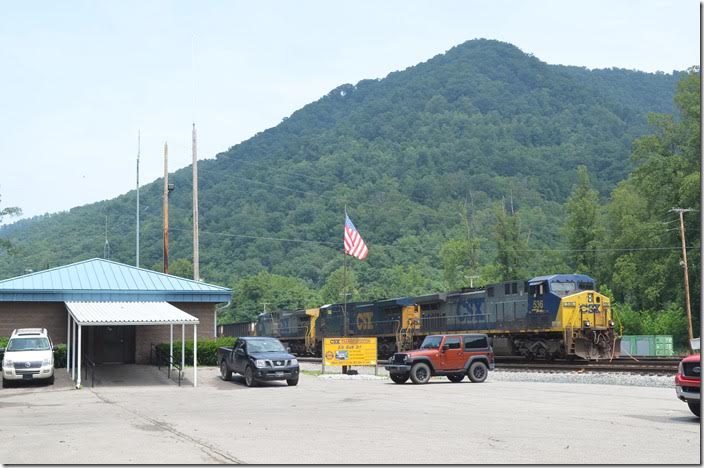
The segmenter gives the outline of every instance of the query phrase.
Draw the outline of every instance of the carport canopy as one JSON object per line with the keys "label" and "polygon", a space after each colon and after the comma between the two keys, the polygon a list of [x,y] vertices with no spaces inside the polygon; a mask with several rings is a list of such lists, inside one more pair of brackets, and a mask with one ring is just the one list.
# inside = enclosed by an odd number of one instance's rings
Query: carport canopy
{"label": "carport canopy", "polygon": [[67,371],[71,372],[72,379],[76,381],[76,386],[81,387],[81,331],[83,326],[171,325],[169,365],[173,365],[173,325],[182,325],[182,339],[181,368],[183,369],[185,362],[185,325],[193,325],[194,340],[193,353],[193,385],[197,386],[197,326],[200,322],[197,318],[166,302],[81,302],[65,301],[69,316],[67,327]]}

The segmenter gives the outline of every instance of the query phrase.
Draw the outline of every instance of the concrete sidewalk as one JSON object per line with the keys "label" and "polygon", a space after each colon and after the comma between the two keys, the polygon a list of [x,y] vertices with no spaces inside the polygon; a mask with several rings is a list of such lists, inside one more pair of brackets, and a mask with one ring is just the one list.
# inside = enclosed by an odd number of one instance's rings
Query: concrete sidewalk
{"label": "concrete sidewalk", "polygon": [[288,387],[285,382],[273,382],[254,388],[246,387],[239,376],[228,382],[220,380],[217,368],[199,368],[197,388],[164,383],[149,385],[126,381],[118,374],[104,380],[104,385],[77,390],[58,378],[56,385],[0,390],[1,437],[0,462],[15,464],[111,464],[298,463],[319,464],[360,463],[571,464],[700,464],[700,424],[669,388],[503,381],[489,379],[484,384],[454,383],[442,379],[426,385],[397,385],[388,380],[337,380],[302,373],[298,387]]}

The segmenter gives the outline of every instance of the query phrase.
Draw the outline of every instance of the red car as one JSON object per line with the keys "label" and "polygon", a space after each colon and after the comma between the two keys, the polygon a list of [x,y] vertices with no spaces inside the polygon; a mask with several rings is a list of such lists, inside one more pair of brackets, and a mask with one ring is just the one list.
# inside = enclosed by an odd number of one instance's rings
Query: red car
{"label": "red car", "polygon": [[675,378],[676,392],[678,398],[687,403],[691,411],[698,417],[700,417],[700,398],[701,366],[700,368],[701,354],[687,356],[680,362],[677,374]]}

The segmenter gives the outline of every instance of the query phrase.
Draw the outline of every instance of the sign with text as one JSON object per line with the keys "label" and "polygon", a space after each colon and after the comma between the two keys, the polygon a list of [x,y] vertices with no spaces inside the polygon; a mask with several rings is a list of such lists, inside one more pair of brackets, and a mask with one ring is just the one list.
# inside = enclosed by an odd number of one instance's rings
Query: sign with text
{"label": "sign with text", "polygon": [[352,338],[323,338],[323,358],[325,366],[375,366],[377,362],[377,337],[354,337]]}

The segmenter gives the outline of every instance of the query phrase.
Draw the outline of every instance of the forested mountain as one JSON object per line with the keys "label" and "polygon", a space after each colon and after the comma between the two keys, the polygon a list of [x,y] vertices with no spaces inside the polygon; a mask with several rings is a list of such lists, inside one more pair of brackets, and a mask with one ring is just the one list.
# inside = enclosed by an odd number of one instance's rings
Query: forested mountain
{"label": "forested mountain", "polygon": [[[354,297],[372,298],[436,291],[468,284],[467,276],[478,276],[475,285],[495,280],[506,274],[497,261],[497,235],[515,233],[515,246],[522,246],[522,265],[511,274],[539,275],[569,268],[571,264],[557,250],[565,248],[565,202],[579,180],[577,166],[585,165],[600,204],[605,203],[612,190],[633,171],[632,142],[652,130],[646,118],[650,112],[677,114],[673,101],[677,82],[685,73],[654,74],[618,69],[596,70],[547,64],[509,44],[484,39],[469,41],[427,61],[381,79],[342,85],[270,128],[210,160],[200,161],[201,273],[205,280],[237,289],[261,287],[261,295],[248,295],[247,315],[260,307],[255,297],[274,299],[272,305],[301,306],[310,301],[338,301],[344,206],[370,248],[366,261],[349,260],[354,278]],[[0,229],[0,236],[15,243],[15,255],[0,254],[1,278],[102,255],[104,219],[108,215],[111,259],[134,264],[134,190],[117,198],[18,222]],[[169,177],[176,186],[171,199],[171,259],[191,258],[191,169],[183,168]],[[161,261],[161,179],[142,187],[142,265],[151,266]],[[286,294],[273,290],[286,283]],[[508,223],[496,233],[498,222]]]}

